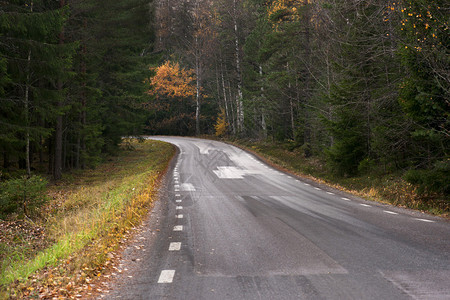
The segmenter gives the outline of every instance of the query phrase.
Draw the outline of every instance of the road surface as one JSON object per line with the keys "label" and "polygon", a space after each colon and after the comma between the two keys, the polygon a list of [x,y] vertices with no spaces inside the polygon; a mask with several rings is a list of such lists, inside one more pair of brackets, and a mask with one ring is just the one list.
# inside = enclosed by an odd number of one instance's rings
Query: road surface
{"label": "road surface", "polygon": [[166,188],[154,218],[158,222],[142,232],[142,241],[152,236],[153,240],[137,247],[141,258],[133,259],[132,276],[123,276],[107,297],[111,299],[450,299],[450,224],[447,220],[408,210],[363,200],[336,190],[286,174],[268,166],[252,155],[225,143],[200,139],[176,137],[151,137],[177,145],[179,151],[166,180]]}

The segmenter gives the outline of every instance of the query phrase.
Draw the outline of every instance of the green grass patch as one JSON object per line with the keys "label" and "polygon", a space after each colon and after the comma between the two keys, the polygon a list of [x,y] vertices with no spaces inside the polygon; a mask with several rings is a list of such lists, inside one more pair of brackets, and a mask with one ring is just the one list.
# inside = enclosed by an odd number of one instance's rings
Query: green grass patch
{"label": "green grass patch", "polygon": [[436,215],[440,215],[446,217],[450,216],[450,202],[449,195],[431,192],[424,193],[420,191],[420,186],[412,184],[404,180],[404,174],[400,171],[387,171],[379,167],[370,167],[361,175],[350,177],[343,177],[334,175],[327,167],[325,162],[325,158],[317,157],[311,157],[305,158],[302,150],[298,148],[292,148],[290,144],[284,143],[269,142],[250,140],[233,140],[231,143],[249,150],[263,157],[269,162],[296,174],[337,188],[367,199],[428,212]]}
{"label": "green grass patch", "polygon": [[[105,163],[93,170],[78,171],[65,176],[63,180],[49,187],[47,193],[51,200],[42,210],[40,219],[36,221],[26,220],[21,221],[25,228],[39,226],[44,235],[39,235],[40,246],[34,247],[33,238],[27,237],[25,241],[20,238],[21,231],[17,229],[18,239],[1,240],[0,245],[1,270],[0,283],[3,291],[0,296],[13,298],[47,296],[52,296],[52,291],[58,286],[58,296],[69,296],[75,285],[83,284],[98,273],[104,263],[108,261],[108,253],[117,247],[118,242],[131,227],[138,224],[149,209],[156,195],[156,186],[175,152],[174,146],[157,141],[138,142],[133,140],[127,142],[127,150],[122,150],[117,157],[112,157]],[[39,276],[43,272],[53,275]],[[21,233],[27,236],[27,232]],[[58,278],[56,284],[54,278]],[[59,267],[63,263],[63,268]]]}

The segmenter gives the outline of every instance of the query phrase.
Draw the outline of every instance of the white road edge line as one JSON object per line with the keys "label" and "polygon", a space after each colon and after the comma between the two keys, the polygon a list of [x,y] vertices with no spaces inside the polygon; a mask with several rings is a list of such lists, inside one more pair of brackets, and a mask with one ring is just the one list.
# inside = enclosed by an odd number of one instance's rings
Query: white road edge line
{"label": "white road edge line", "polygon": [[426,219],[416,218],[415,219],[423,222],[434,223],[435,221],[430,220]]}
{"label": "white road edge line", "polygon": [[162,270],[158,280],[158,283],[172,283],[175,274],[175,270]]}
{"label": "white road edge line", "polygon": [[171,242],[169,246],[169,251],[179,251],[181,248],[181,242]]}
{"label": "white road edge line", "polygon": [[383,211],[383,212],[394,215],[398,215],[398,213],[390,211],[384,210]]}

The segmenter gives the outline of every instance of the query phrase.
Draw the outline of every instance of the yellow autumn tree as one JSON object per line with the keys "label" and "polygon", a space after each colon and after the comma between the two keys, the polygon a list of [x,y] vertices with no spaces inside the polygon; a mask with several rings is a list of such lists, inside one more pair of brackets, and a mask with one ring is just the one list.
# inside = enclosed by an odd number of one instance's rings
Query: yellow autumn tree
{"label": "yellow autumn tree", "polygon": [[298,21],[299,17],[298,12],[298,8],[309,3],[305,0],[274,0],[268,9],[268,14],[269,20],[275,24],[278,24],[284,21]]}
{"label": "yellow autumn tree", "polygon": [[226,119],[225,110],[222,108],[218,116],[215,126],[215,135],[217,136],[221,136],[225,135],[227,130],[228,124],[226,121]]}
{"label": "yellow autumn tree", "polygon": [[179,63],[175,63],[168,60],[163,65],[153,68],[156,72],[154,77],[149,80],[152,87],[147,93],[151,95],[156,95],[156,97],[165,96],[171,98],[188,98],[192,97],[196,94],[195,77],[194,72],[190,69],[185,69],[180,67]]}

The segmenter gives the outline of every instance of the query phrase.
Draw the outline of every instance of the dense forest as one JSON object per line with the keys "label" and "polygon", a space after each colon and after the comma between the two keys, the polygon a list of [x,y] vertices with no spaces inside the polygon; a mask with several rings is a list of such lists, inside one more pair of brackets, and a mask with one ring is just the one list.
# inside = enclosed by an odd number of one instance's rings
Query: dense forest
{"label": "dense forest", "polygon": [[59,180],[63,171],[95,166],[106,153],[113,153],[121,141],[122,136],[141,133],[147,112],[141,109],[145,96],[144,79],[149,76],[148,65],[154,37],[152,26],[152,4],[144,0],[109,1],[105,0],[55,0],[9,1],[0,1],[0,118],[0,148],[4,179],[14,173],[7,171],[19,168],[29,175],[35,170],[41,173],[47,172]]}
{"label": "dense forest", "polygon": [[287,142],[295,149],[300,149],[304,157],[319,157],[327,162],[330,171],[340,176],[352,176],[376,167],[388,172],[402,170],[410,183],[420,184],[430,191],[450,194],[450,118],[450,56],[449,3],[443,0],[358,1],[354,0],[84,0],[13,0],[0,2],[0,149],[4,180],[13,168],[30,175],[34,169],[51,174],[59,180],[63,171],[94,166],[107,153],[113,153],[123,136],[143,134],[197,135],[206,134]]}
{"label": "dense forest", "polygon": [[[163,52],[161,64],[154,68],[156,75],[150,82],[154,99],[150,102],[157,118],[151,119],[147,127],[153,133],[186,134],[212,133],[247,138],[283,141],[300,150],[304,157],[316,156],[326,161],[330,171],[339,176],[351,176],[376,168],[386,173],[399,171],[406,172],[407,180],[431,191],[450,193],[450,138],[450,41],[449,26],[450,8],[447,1],[313,0],[194,0],[190,1],[158,0],[156,6],[156,49]],[[183,82],[185,89],[175,89],[172,82]]]}

